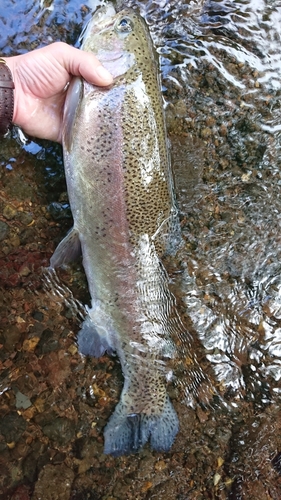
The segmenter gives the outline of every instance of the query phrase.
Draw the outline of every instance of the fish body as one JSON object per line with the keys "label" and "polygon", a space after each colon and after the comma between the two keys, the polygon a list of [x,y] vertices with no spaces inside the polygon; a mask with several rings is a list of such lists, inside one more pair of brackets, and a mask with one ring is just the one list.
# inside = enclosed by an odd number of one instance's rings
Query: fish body
{"label": "fish body", "polygon": [[178,418],[166,391],[165,357],[171,356],[173,349],[167,338],[167,324],[171,302],[167,275],[160,258],[171,249],[177,224],[177,211],[175,206],[157,64],[153,46],[145,21],[134,11],[128,8],[116,14],[112,4],[107,4],[94,15],[84,34],[82,49],[94,53],[114,76],[114,84],[108,89],[99,88],[79,79],[73,79],[68,93],[64,118],[63,143],[65,169],[69,198],[74,221],[74,228],[59,245],[51,260],[51,267],[59,266],[73,257],[81,244],[84,267],[91,296],[91,307],[78,335],[79,350],[83,354],[99,357],[105,352],[116,352],[121,361],[124,383],[120,401],[105,428],[105,453],[120,455],[138,451],[148,440],[154,450],[168,452],[178,431]]}

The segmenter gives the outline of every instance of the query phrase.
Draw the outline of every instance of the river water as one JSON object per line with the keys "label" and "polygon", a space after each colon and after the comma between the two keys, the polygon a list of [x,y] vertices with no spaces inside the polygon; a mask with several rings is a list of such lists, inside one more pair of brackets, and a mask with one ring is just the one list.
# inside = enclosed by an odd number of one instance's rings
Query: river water
{"label": "river water", "polygon": [[[281,495],[280,391],[281,387],[281,213],[280,178],[281,3],[275,0],[205,1],[129,0],[126,4],[138,9],[148,22],[160,60],[165,109],[172,154],[176,191],[185,243],[170,267],[171,284],[193,338],[195,355],[212,382],[210,387],[198,392],[197,404],[192,406],[185,389],[185,371],[175,370],[176,379],[171,391],[181,422],[181,431],[170,454],[153,454],[147,449],[137,457],[114,459],[102,455],[102,428],[112,410],[114,398],[122,383],[118,365],[108,358],[101,361],[81,361],[73,346],[79,324],[63,303],[45,293],[40,280],[40,267],[46,265],[55,245],[71,225],[64,179],[60,146],[35,139],[22,143],[16,131],[1,143],[0,201],[1,207],[0,225],[1,299],[0,367],[2,382],[0,437],[0,485],[3,498],[39,498],[47,484],[54,484],[51,499],[175,498],[180,499],[279,499]],[[3,55],[17,54],[60,40],[75,44],[83,25],[100,2],[3,0],[0,7],[0,50]],[[81,266],[62,277],[78,299],[86,300],[87,290]],[[64,496],[55,496],[56,489]]]}

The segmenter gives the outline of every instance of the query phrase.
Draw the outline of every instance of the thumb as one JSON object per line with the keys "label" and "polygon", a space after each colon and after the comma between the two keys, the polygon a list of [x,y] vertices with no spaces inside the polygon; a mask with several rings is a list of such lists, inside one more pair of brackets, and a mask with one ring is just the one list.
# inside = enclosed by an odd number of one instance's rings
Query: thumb
{"label": "thumb", "polygon": [[63,42],[58,42],[53,44],[55,54],[60,63],[64,66],[67,72],[75,76],[81,76],[90,83],[100,86],[107,86],[113,83],[113,77],[106,68],[105,69],[94,54],[83,51],[73,47]]}

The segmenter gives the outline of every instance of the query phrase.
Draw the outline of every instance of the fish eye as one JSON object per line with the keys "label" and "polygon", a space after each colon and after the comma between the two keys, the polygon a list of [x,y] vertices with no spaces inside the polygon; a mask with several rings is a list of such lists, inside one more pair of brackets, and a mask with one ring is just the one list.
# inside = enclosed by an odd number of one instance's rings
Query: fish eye
{"label": "fish eye", "polygon": [[117,21],[115,28],[117,31],[118,32],[126,34],[132,31],[133,29],[133,23],[130,18],[126,17],[124,17]]}

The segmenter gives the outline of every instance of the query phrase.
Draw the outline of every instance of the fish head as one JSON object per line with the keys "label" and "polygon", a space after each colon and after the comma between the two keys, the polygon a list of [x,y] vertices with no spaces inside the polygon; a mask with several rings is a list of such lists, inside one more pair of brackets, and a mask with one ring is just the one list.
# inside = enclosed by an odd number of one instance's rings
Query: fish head
{"label": "fish head", "polygon": [[120,76],[126,74],[126,80],[128,84],[128,73],[137,77],[140,71],[140,61],[144,66],[146,61],[153,58],[153,46],[147,26],[141,16],[133,9],[127,8],[117,13],[110,2],[96,11],[81,36],[83,41],[81,49],[85,51],[94,53],[107,70],[108,69],[115,79]]}

